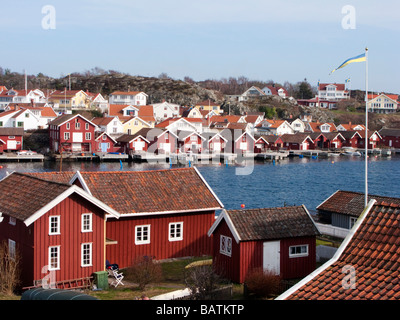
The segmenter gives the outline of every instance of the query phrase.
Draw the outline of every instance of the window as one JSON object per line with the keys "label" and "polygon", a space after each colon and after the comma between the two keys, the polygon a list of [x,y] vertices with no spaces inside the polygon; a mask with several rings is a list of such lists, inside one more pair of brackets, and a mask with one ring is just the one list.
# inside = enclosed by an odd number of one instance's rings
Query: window
{"label": "window", "polygon": [[92,214],[90,213],[84,213],[83,215],[82,213],[81,224],[81,231],[84,232],[92,232]]}
{"label": "window", "polygon": [[297,257],[308,256],[308,245],[299,245],[297,246],[290,246],[289,249],[289,257]]}
{"label": "window", "polygon": [[60,234],[60,216],[50,216],[49,219],[49,235],[55,235]]}
{"label": "window", "polygon": [[81,245],[81,265],[82,267],[91,266],[92,264],[92,243],[84,243],[82,244]]}
{"label": "window", "polygon": [[8,252],[11,259],[14,260],[16,256],[16,245],[15,241],[14,241],[10,239],[8,239]]}
{"label": "window", "polygon": [[23,127],[24,126],[24,122],[17,122],[17,127]]}
{"label": "window", "polygon": [[85,125],[85,129],[88,130],[89,130],[89,123],[86,123]]}
{"label": "window", "polygon": [[356,223],[357,219],[356,217],[350,217],[350,222],[349,220],[350,224],[349,228],[351,229],[354,225]]}
{"label": "window", "polygon": [[16,218],[15,217],[11,217],[10,215],[9,220],[9,224],[14,225],[15,227],[16,223]]}
{"label": "window", "polygon": [[80,129],[80,123],[79,122],[75,122],[75,129]]}
{"label": "window", "polygon": [[87,140],[91,140],[91,132],[86,132],[85,135],[85,139]]}
{"label": "window", "polygon": [[70,138],[70,133],[68,132],[64,132],[64,140],[69,140]]}
{"label": "window", "polygon": [[15,136],[8,136],[9,139],[15,139]]}
{"label": "window", "polygon": [[169,241],[178,241],[183,240],[183,222],[179,222],[177,223],[170,223],[169,226]]}
{"label": "window", "polygon": [[48,263],[49,267],[48,270],[58,270],[60,267],[60,246],[52,246],[50,247],[49,248],[49,258]]}
{"label": "window", "polygon": [[221,235],[220,238],[220,253],[228,256],[231,257],[232,251],[232,238],[225,236]]}
{"label": "window", "polygon": [[25,117],[28,118],[29,118],[29,113],[25,113]]}
{"label": "window", "polygon": [[150,243],[150,225],[141,225],[135,227],[135,244],[146,244]]}
{"label": "window", "polygon": [[104,134],[102,137],[102,139],[104,142],[107,138],[108,137]]}
{"label": "window", "polygon": [[3,121],[0,121],[0,127],[3,127]]}
{"label": "window", "polygon": [[69,130],[70,128],[70,124],[68,121],[66,124],[66,129]]}
{"label": "window", "polygon": [[197,141],[197,136],[196,135],[192,135],[190,138],[191,141]]}

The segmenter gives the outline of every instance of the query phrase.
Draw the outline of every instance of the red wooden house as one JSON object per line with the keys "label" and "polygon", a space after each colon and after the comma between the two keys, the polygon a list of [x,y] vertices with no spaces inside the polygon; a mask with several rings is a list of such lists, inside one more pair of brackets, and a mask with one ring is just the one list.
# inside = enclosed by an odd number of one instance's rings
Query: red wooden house
{"label": "red wooden house", "polygon": [[98,127],[94,124],[79,114],[65,114],[58,117],[49,123],[50,150],[57,153],[61,151],[78,152],[92,152],[96,150],[95,135],[95,131]]}
{"label": "red wooden house", "polygon": [[121,152],[121,147],[117,145],[117,141],[113,138],[107,133],[106,132],[102,132],[95,138],[96,148],[95,146],[95,151],[107,153],[116,152]]}
{"label": "red wooden house", "polygon": [[105,203],[121,214],[120,219],[115,219],[110,215],[107,219],[107,237],[117,244],[107,246],[106,251],[107,260],[117,263],[122,268],[132,265],[134,259],[143,256],[153,256],[157,259],[163,259],[190,256],[210,255],[212,251],[212,240],[207,236],[207,232],[215,220],[215,211],[224,207],[196,168],[183,168],[179,169],[142,171],[84,172],[79,172],[72,178],[71,183],[79,185],[96,198]]}
{"label": "red wooden house", "polygon": [[220,133],[208,132],[202,132],[202,137],[206,139],[203,141],[204,147],[202,147],[210,153],[223,153],[225,149],[225,146],[228,140],[221,135]]}
{"label": "red wooden house", "polygon": [[226,278],[239,283],[245,282],[247,274],[252,271],[260,269],[267,270],[280,276],[284,279],[291,279],[304,277],[313,271],[316,266],[316,237],[319,232],[307,210],[304,206],[293,207],[235,210],[223,210],[208,232],[213,242],[213,264],[217,273]]}
{"label": "red wooden house", "polygon": [[272,150],[278,150],[283,147],[283,141],[280,136],[272,135],[264,135],[262,136],[269,144],[269,148]]}
{"label": "red wooden house", "polygon": [[269,143],[265,138],[261,136],[255,141],[254,153],[262,153],[268,150],[270,145],[269,144]]}
{"label": "red wooden house", "polygon": [[285,134],[281,136],[281,138],[283,142],[283,147],[287,150],[307,150],[314,149],[314,142],[307,133],[297,133],[295,134]]}
{"label": "red wooden house", "polygon": [[22,128],[4,127],[0,127],[0,153],[2,153],[6,151],[10,151],[13,152],[21,150],[23,147],[23,139],[24,129]]}
{"label": "red wooden house", "polygon": [[116,139],[117,143],[120,148],[121,152],[128,154],[136,153],[141,152],[146,152],[151,142],[148,140],[151,136],[149,132],[155,129],[147,128],[143,128],[139,130],[139,131],[132,135],[130,134],[125,134],[121,136]]}
{"label": "red wooden house", "polygon": [[382,141],[381,141],[383,145],[392,148],[400,148],[400,129],[394,128],[382,128],[379,132],[382,138]]}
{"label": "red wooden house", "polygon": [[[0,206],[1,210],[0,227],[0,240],[7,241],[10,254],[18,253],[21,259],[21,287],[31,286],[42,280],[47,284],[48,279],[56,286],[64,281],[74,280],[72,286],[80,285],[95,272],[105,270],[105,239],[106,229],[105,218],[107,214],[115,218],[119,218],[119,213],[92,196],[80,187],[38,178],[33,175],[18,173],[13,173],[0,181]],[[56,178],[65,179],[58,175]]]}
{"label": "red wooden house", "polygon": [[329,149],[335,149],[342,148],[343,144],[344,143],[346,139],[345,138],[342,134],[341,132],[330,132],[328,133],[324,133],[325,139],[326,139],[324,143],[324,148]]}
{"label": "red wooden house", "polygon": [[361,134],[357,131],[342,131],[341,133],[345,140],[342,144],[342,147],[346,147],[359,148],[361,147],[361,142],[362,138]]}
{"label": "red wooden house", "polygon": [[203,150],[203,143],[206,139],[198,133],[193,131],[183,131],[179,130],[175,133],[178,137],[178,148],[179,148],[181,152],[186,153],[190,152],[195,153],[201,153]]}
{"label": "red wooden house", "polygon": [[[368,149],[374,149],[376,148],[381,144],[382,138],[379,132],[375,131],[368,130],[368,134],[367,138],[368,142]],[[366,130],[360,130],[362,131],[357,131],[361,136],[362,139],[359,142],[359,148],[365,148],[365,144]]]}

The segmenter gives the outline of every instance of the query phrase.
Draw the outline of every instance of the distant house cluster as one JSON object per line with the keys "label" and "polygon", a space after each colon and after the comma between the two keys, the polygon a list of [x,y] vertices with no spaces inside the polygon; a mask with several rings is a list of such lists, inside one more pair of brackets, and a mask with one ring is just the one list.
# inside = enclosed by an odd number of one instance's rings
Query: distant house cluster
{"label": "distant house cluster", "polygon": [[[240,152],[238,153],[261,153],[273,150],[294,150],[339,149],[344,147],[365,148],[365,127],[361,124],[344,123],[338,124],[313,121],[305,115],[296,119],[268,119],[263,112],[247,112],[241,115],[225,114],[220,103],[210,100],[199,101],[190,106],[185,106],[165,101],[148,105],[148,94],[140,91],[115,91],[110,94],[107,101],[101,94],[82,90],[17,90],[0,87],[0,128],[20,128],[25,132],[30,130],[45,129],[49,132],[49,151],[53,153],[71,152],[83,153],[122,153],[131,155],[136,153],[151,152],[159,154]],[[322,101],[336,102],[349,98],[349,93],[343,84],[320,84],[317,99],[320,103],[320,107],[330,107]],[[286,99],[290,98],[287,91],[281,86],[273,85],[261,89],[254,86],[245,91],[237,100],[244,101],[256,97],[272,95]],[[386,129],[378,132],[368,131],[368,148],[373,149],[380,146],[395,147],[399,139]],[[370,105],[373,112],[388,112],[389,108],[397,109],[396,95],[371,95]],[[23,141],[15,144],[11,134],[2,140],[3,151],[17,151],[23,148]],[[102,116],[88,117],[77,111],[86,111],[94,108],[102,112]],[[305,101],[299,100],[300,105]]]}

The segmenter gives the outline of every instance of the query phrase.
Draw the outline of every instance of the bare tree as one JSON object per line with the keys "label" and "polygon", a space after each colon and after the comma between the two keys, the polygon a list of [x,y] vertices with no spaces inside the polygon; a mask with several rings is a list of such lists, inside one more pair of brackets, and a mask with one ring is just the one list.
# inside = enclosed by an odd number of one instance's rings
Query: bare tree
{"label": "bare tree", "polygon": [[186,269],[185,279],[185,283],[191,292],[191,298],[194,300],[205,300],[218,286],[220,278],[214,271],[212,265],[202,265],[200,266],[193,267]]}
{"label": "bare tree", "polygon": [[20,269],[20,264],[21,260],[20,255],[17,248],[9,246],[5,239],[0,245],[0,292],[7,295],[13,295],[14,291],[19,283]]}

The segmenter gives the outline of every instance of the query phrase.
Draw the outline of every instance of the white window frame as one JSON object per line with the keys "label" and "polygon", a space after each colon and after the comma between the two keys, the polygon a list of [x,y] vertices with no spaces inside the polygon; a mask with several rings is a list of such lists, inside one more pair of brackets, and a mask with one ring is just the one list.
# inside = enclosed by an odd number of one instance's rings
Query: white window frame
{"label": "white window frame", "polygon": [[356,223],[358,218],[356,217],[350,217],[349,222],[349,229],[353,229],[352,228],[355,224]]}
{"label": "white window frame", "polygon": [[68,121],[66,124],[66,129],[69,130],[70,128],[70,124]]}
{"label": "white window frame", "polygon": [[[60,216],[58,215],[52,215],[50,216],[49,217],[49,235],[59,235],[60,233]],[[53,223],[57,223],[56,224],[55,228],[53,227]],[[52,230],[55,229],[55,231]],[[54,221],[52,220],[55,219]]]}
{"label": "white window frame", "polygon": [[[92,224],[92,213],[83,213],[81,216],[81,232],[91,232],[93,231]],[[89,220],[86,220],[87,219]]]}
{"label": "white window frame", "polygon": [[[139,225],[135,226],[135,244],[138,245],[145,244],[149,244],[150,242],[150,237],[151,225],[149,224],[145,225]],[[143,233],[146,231],[147,232],[147,236],[143,236],[145,235]],[[140,232],[140,238],[138,237],[139,235]]]}
{"label": "white window frame", "polygon": [[[60,247],[59,245],[57,246],[49,246],[48,253],[48,270],[59,270],[60,268]],[[52,263],[52,258],[53,256],[56,260],[55,259],[56,264]],[[52,250],[55,249],[55,250],[53,253]]]}
{"label": "white window frame", "polygon": [[231,257],[232,253],[232,239],[233,238],[222,235],[220,235],[220,253],[225,255]]}
{"label": "white window frame", "polygon": [[85,123],[85,130],[89,130],[89,123]]}
{"label": "white window frame", "polygon": [[64,140],[69,140],[70,138],[70,132],[64,132]]}
{"label": "white window frame", "polygon": [[11,259],[14,260],[15,260],[16,256],[16,242],[14,240],[8,239],[8,253]]}
{"label": "white window frame", "polygon": [[81,267],[87,267],[92,266],[92,255],[93,257],[92,250],[92,243],[82,243],[81,246]]}
{"label": "white window frame", "polygon": [[10,224],[14,226],[16,225],[16,218],[15,217],[11,217],[10,215],[9,220],[9,224]]}
{"label": "white window frame", "polygon": [[86,132],[85,135],[85,140],[91,140],[91,132]]}
{"label": "white window frame", "polygon": [[[169,223],[169,241],[182,241],[183,239],[183,222],[171,222],[173,223]],[[177,232],[177,227],[179,227],[179,232]]]}
{"label": "white window frame", "polygon": [[[309,245],[307,244],[300,244],[302,245],[297,245],[289,246],[289,258],[304,257],[308,256],[309,254]],[[300,248],[300,252],[297,252],[292,253],[292,249],[293,247],[296,252],[297,250],[296,248]],[[303,248],[305,248],[305,250],[303,253]]]}

